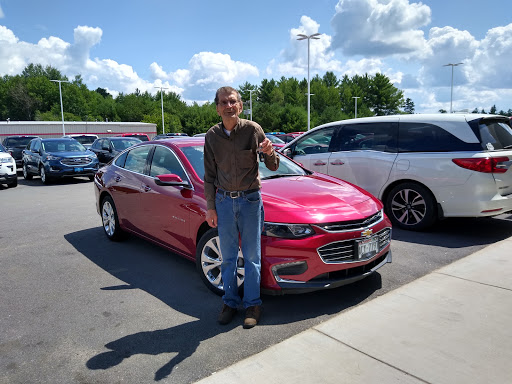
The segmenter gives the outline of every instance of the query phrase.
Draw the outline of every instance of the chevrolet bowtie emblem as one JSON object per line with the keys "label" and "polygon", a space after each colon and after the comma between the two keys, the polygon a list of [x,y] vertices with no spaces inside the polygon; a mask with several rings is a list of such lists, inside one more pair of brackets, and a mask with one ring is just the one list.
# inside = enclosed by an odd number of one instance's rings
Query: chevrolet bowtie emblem
{"label": "chevrolet bowtie emblem", "polygon": [[360,234],[364,237],[368,237],[372,235],[373,231],[372,229],[367,229]]}

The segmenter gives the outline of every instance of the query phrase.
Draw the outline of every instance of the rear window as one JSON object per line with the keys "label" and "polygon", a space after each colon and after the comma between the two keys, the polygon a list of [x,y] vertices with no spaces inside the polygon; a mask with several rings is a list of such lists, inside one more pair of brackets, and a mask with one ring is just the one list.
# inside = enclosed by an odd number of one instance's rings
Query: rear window
{"label": "rear window", "polygon": [[149,140],[147,135],[139,135],[133,134],[135,135],[127,135],[127,137],[134,137],[140,139],[142,141],[147,141]]}
{"label": "rear window", "polygon": [[467,151],[480,151],[481,147],[479,143],[468,143],[463,141],[440,127],[433,124],[423,123],[410,123],[402,122],[399,126],[399,152],[444,152]]}
{"label": "rear window", "polygon": [[75,137],[71,137],[80,143],[83,144],[92,144],[96,139],[95,137],[91,136],[73,136]]}
{"label": "rear window", "polygon": [[29,136],[25,137],[16,137],[6,138],[4,142],[5,147],[6,146],[13,147],[24,147],[36,136]]}
{"label": "rear window", "polygon": [[508,149],[512,148],[512,129],[507,123],[503,121],[499,121],[487,120],[484,119],[479,125],[479,130],[483,149],[492,151],[493,150],[497,150]]}

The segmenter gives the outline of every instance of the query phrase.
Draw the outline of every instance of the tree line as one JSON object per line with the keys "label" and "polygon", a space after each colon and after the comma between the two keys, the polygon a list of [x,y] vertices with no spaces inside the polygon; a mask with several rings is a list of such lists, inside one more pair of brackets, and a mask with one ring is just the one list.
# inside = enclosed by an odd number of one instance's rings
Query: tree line
{"label": "tree line", "polygon": [[[154,95],[138,90],[128,94],[121,93],[114,97],[104,89],[88,90],[80,74],[70,80],[54,67],[37,64],[29,64],[20,75],[0,77],[0,120],[32,121],[36,120],[61,121],[59,86],[51,80],[62,80],[62,99],[65,121],[115,121],[156,123],[158,132],[162,132],[162,98],[164,112],[165,132],[184,132],[190,135],[203,132],[220,121],[213,101],[200,105],[196,103],[189,105],[182,100],[180,95],[173,92],[158,92]],[[367,75],[337,78],[333,72],[326,72],[322,78],[318,74],[310,80],[310,126],[314,127],[324,123],[355,117],[357,101],[357,117],[406,113],[414,113],[414,102],[409,98],[404,99],[403,91],[396,88],[384,74]],[[282,77],[278,80],[265,79],[258,85],[246,82],[238,88],[244,102],[244,112],[249,119],[249,107],[252,100],[252,117],[267,131],[282,131],[286,132],[303,131],[307,129],[307,80]],[[497,112],[495,107],[489,112],[512,116],[512,110]]]}

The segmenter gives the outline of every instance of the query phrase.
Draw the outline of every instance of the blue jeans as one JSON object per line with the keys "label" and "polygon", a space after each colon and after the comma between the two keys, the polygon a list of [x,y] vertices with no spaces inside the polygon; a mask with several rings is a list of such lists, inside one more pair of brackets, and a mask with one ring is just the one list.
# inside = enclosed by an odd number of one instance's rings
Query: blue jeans
{"label": "blue jeans", "polygon": [[[261,233],[263,228],[264,218],[263,207],[260,190],[237,198],[226,196],[218,192],[216,196],[216,210],[218,218],[218,231],[222,256],[221,272],[224,289],[223,302],[232,308],[236,308],[242,303],[245,308],[256,305],[261,305],[260,292],[261,270]],[[241,248],[244,260],[244,267],[245,273],[243,303],[238,293],[237,274],[237,262],[239,246],[239,238],[241,242]]]}

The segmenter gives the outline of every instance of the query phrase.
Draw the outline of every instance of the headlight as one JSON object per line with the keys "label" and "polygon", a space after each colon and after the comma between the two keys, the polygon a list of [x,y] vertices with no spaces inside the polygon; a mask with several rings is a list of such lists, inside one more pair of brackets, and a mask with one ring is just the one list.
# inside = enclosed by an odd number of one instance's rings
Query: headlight
{"label": "headlight", "polygon": [[46,160],[59,160],[62,158],[54,155],[47,155],[46,158]]}
{"label": "headlight", "polygon": [[291,239],[295,239],[307,237],[312,235],[315,233],[313,228],[307,224],[285,224],[271,223],[265,222],[264,225],[263,234],[267,236],[284,238]]}
{"label": "headlight", "polygon": [[12,158],[6,157],[4,158],[3,156],[1,159],[0,157],[0,162],[3,163],[11,163],[13,162]]}

